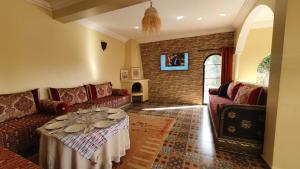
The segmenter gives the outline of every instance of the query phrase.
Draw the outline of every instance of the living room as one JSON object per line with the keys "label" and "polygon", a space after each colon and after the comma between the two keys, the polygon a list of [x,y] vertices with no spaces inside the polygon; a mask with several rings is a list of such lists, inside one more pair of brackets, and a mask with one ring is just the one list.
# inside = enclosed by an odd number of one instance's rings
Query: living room
{"label": "living room", "polygon": [[2,20],[0,46],[0,81],[0,168],[267,168],[286,169],[299,167],[299,136],[289,131],[299,129],[297,107],[299,60],[296,54],[300,51],[297,46],[299,25],[297,8],[300,3],[294,0],[233,0],[220,1],[190,0],[186,1],[174,0],[126,0],[122,1],[58,0],[12,0],[0,2],[0,16]]}

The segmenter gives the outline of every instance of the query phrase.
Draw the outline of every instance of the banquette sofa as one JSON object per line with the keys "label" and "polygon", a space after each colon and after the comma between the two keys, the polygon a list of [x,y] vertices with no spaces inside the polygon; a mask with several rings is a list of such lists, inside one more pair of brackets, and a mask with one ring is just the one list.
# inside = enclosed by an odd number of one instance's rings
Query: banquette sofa
{"label": "banquette sofa", "polygon": [[249,84],[237,82],[231,82],[223,85],[218,89],[209,89],[209,111],[210,115],[216,142],[216,145],[221,148],[231,150],[249,154],[250,153],[259,155],[262,151],[262,148],[264,136],[264,131],[266,111],[267,91],[265,87]]}
{"label": "banquette sofa", "polygon": [[24,158],[19,155],[18,155],[13,152],[8,150],[8,149],[1,147],[0,148],[0,168],[3,169],[42,169],[41,167],[34,163]]}
{"label": "banquette sofa", "polygon": [[111,83],[102,83],[104,84],[92,85],[93,84],[71,88],[49,88],[49,93],[50,99],[40,100],[38,89],[19,93],[0,95],[0,147],[9,149],[11,151],[24,156],[29,156],[38,151],[39,137],[37,130],[36,129],[59,115],[69,112],[81,109],[89,109],[99,107],[106,107],[119,108],[131,104],[131,98],[126,89],[113,89]]}

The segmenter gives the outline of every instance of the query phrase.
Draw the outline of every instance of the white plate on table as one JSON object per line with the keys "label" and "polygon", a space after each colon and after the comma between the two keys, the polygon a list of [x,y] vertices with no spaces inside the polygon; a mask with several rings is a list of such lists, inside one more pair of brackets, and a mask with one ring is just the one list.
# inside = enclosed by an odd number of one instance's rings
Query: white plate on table
{"label": "white plate on table", "polygon": [[49,130],[58,129],[66,126],[67,122],[66,124],[66,121],[59,121],[57,122],[56,122],[49,124],[45,126],[45,129]]}
{"label": "white plate on table", "polygon": [[67,120],[68,120],[68,115],[64,115],[56,117],[56,120],[60,121]]}
{"label": "white plate on table", "polygon": [[123,119],[126,115],[126,113],[124,112],[120,112],[118,113],[109,115],[107,118],[113,120],[118,120]]}
{"label": "white plate on table", "polygon": [[110,114],[115,114],[123,111],[120,109],[108,109],[107,113],[108,112]]}
{"label": "white plate on table", "polygon": [[106,128],[112,125],[114,123],[112,121],[106,120],[102,120],[97,122],[93,125],[95,128]]}
{"label": "white plate on table", "polygon": [[77,124],[69,126],[64,129],[64,132],[69,133],[75,133],[81,131],[85,129],[85,125],[81,124]]}
{"label": "white plate on table", "polygon": [[107,109],[103,108],[98,108],[94,109],[94,112],[103,112]]}

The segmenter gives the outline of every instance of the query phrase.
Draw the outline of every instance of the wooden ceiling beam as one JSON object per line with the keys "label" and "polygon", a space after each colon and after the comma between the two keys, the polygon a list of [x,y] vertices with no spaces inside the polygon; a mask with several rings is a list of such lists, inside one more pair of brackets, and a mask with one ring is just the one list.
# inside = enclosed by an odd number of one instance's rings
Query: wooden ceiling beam
{"label": "wooden ceiling beam", "polygon": [[88,17],[107,12],[115,10],[133,5],[140,3],[150,1],[148,0],[85,0],[80,2],[79,2],[63,8],[55,10],[52,11],[52,14],[53,18],[61,22],[65,23],[74,21]]}

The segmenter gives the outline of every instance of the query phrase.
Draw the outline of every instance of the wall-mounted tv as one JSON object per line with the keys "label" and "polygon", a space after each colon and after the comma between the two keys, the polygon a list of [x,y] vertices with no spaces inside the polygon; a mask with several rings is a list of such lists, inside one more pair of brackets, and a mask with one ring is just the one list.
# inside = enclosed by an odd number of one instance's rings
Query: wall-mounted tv
{"label": "wall-mounted tv", "polygon": [[188,53],[186,52],[182,53],[178,53],[166,54],[162,54],[160,58],[161,66],[161,70],[188,70]]}

